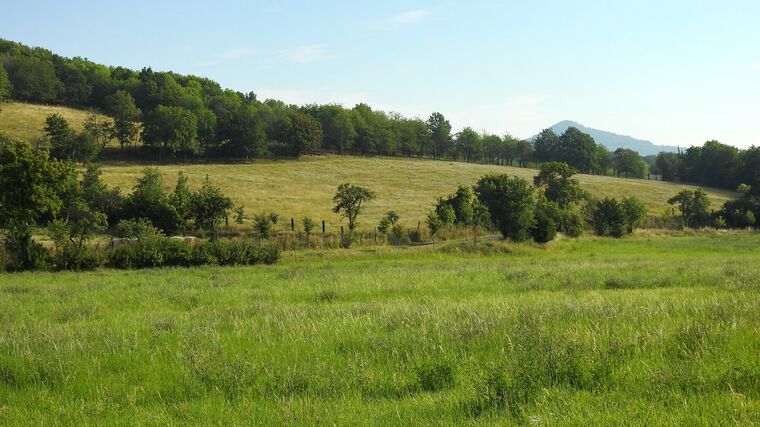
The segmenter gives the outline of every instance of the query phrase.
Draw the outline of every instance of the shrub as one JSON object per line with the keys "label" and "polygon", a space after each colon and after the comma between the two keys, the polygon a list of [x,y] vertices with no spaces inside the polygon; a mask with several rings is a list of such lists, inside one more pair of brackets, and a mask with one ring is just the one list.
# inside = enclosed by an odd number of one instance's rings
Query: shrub
{"label": "shrub", "polygon": [[554,203],[546,201],[538,204],[535,213],[535,221],[531,231],[532,236],[535,242],[540,243],[546,243],[554,239],[557,233],[557,225],[555,218],[561,214],[558,206]]}
{"label": "shrub", "polygon": [[596,235],[605,236],[621,237],[626,234],[627,228],[626,219],[626,215],[622,205],[616,198],[607,197],[598,202],[595,207],[593,213],[593,225]]}
{"label": "shrub", "polygon": [[345,233],[341,235],[340,242],[340,247],[344,249],[348,249],[351,247],[355,240],[353,233],[349,231],[348,233]]}
{"label": "shrub", "polygon": [[504,238],[509,238],[516,241],[525,241],[529,236],[535,220],[534,212],[535,208],[534,189],[526,180],[515,176],[511,177],[503,175],[486,175],[477,182],[475,190],[479,201],[487,207],[491,219],[500,231]]}
{"label": "shrub", "polygon": [[421,243],[422,241],[422,234],[421,229],[420,231],[418,227],[414,229],[410,229],[408,232],[408,238],[410,242],[417,243]]}
{"label": "shrub", "polygon": [[104,266],[106,262],[105,254],[101,251],[85,245],[80,246],[69,244],[62,247],[52,258],[53,265],[56,270],[69,270],[80,271],[93,270]]}
{"label": "shrub", "polygon": [[404,227],[400,224],[396,224],[392,226],[389,238],[392,244],[397,245],[408,244],[408,236]]}
{"label": "shrub", "polygon": [[125,245],[112,249],[109,253],[109,266],[116,268],[131,269],[175,266],[174,267],[209,265],[231,266],[237,265],[273,264],[280,259],[280,250],[273,246],[262,246],[256,243],[246,240],[203,242],[193,246],[183,240],[166,238],[153,238],[136,242],[130,245]]}
{"label": "shrub", "polygon": [[273,223],[271,217],[268,215],[257,215],[254,219],[254,227],[261,237],[266,239],[272,236],[273,230]]}

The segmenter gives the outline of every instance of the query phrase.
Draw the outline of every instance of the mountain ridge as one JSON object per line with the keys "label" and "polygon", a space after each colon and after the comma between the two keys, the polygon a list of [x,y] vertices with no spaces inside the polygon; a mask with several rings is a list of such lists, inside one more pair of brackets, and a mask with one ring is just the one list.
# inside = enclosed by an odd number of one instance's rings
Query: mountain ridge
{"label": "mountain ridge", "polygon": [[[630,136],[589,127],[577,122],[570,120],[563,120],[548,128],[560,135],[570,127],[575,127],[593,137],[596,142],[606,147],[608,150],[613,151],[619,148],[626,148],[636,151],[642,156],[656,155],[660,152],[677,152],[680,148],[676,146],[660,145],[655,144],[650,141],[634,138]],[[534,140],[537,135],[535,135],[529,139]]]}

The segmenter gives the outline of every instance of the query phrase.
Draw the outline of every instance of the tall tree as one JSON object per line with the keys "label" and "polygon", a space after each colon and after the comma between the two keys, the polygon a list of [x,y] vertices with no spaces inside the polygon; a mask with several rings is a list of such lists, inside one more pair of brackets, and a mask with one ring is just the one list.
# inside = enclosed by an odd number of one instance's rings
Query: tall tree
{"label": "tall tree", "polygon": [[199,154],[200,148],[197,137],[197,119],[192,112],[182,107],[166,106],[160,105],[145,117],[144,128],[142,136],[145,145],[155,148],[161,153],[165,153],[172,156],[178,153],[184,154],[185,156]]}
{"label": "tall tree", "polygon": [[348,227],[350,231],[353,231],[358,223],[357,218],[361,211],[364,203],[368,202],[374,199],[376,195],[373,191],[360,186],[345,183],[339,185],[333,200],[335,205],[333,211],[339,214],[344,218],[348,220]]}
{"label": "tall tree", "polygon": [[120,90],[105,99],[107,111],[111,114],[114,119],[113,129],[113,137],[117,139],[122,149],[126,146],[131,145],[137,135],[138,131],[137,121],[141,118],[141,112],[137,107],[133,98],[127,91]]}
{"label": "tall tree", "polygon": [[287,140],[292,153],[297,156],[306,153],[314,152],[320,145],[323,137],[322,128],[320,122],[308,115],[300,112],[294,111],[289,114],[289,123]]}
{"label": "tall tree", "polygon": [[451,144],[451,125],[440,112],[434,112],[427,121],[430,137],[433,143],[434,151],[434,156],[437,158],[442,158],[450,154]]}
{"label": "tall tree", "polygon": [[543,129],[537,136],[533,142],[533,148],[536,161],[541,162],[546,162],[554,160],[558,160],[559,144],[559,136],[551,129]]}
{"label": "tall tree", "polygon": [[11,94],[12,90],[12,86],[9,79],[6,71],[4,67],[0,61],[0,104],[8,100]]}

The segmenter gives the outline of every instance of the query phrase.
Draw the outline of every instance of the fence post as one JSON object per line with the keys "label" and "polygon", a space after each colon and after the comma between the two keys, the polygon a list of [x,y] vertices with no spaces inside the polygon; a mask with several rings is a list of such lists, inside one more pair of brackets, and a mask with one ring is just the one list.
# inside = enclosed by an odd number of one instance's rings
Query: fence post
{"label": "fence post", "polygon": [[325,234],[325,222],[326,221],[322,220],[322,233]]}
{"label": "fence post", "polygon": [[344,229],[342,225],[341,224],[340,230],[341,238],[343,237],[344,233]]}
{"label": "fence post", "polygon": [[294,231],[295,226],[294,225],[294,218],[291,218],[291,231]]}

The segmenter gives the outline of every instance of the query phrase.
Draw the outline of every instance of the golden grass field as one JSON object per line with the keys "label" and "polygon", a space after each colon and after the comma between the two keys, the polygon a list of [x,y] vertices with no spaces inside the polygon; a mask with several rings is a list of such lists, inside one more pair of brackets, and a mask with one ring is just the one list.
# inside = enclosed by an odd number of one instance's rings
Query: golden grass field
{"label": "golden grass field", "polygon": [[95,113],[90,111],[57,106],[39,105],[14,102],[0,105],[0,132],[14,139],[31,142],[36,139],[44,137],[44,132],[45,120],[48,115],[57,113],[63,116],[75,130],[81,130],[84,122],[89,115]]}
{"label": "golden grass field", "polygon": [[[331,212],[332,200],[337,185],[344,182],[365,186],[377,192],[377,198],[367,205],[365,214],[360,217],[361,229],[373,228],[388,209],[398,211],[405,226],[416,226],[433,206],[437,197],[453,193],[458,185],[472,185],[482,176],[489,173],[507,173],[531,179],[537,172],[533,169],[443,161],[391,158],[329,156],[307,156],[297,160],[261,160],[244,163],[216,164],[186,164],[158,165],[166,180],[167,189],[173,187],[179,170],[190,178],[191,186],[199,186],[207,176],[238,204],[243,204],[249,217],[254,213],[277,212],[285,222],[294,217],[297,221],[307,214],[315,220],[325,220],[334,226],[339,224],[339,217]],[[689,186],[664,182],[585,175],[576,175],[582,187],[595,196],[636,196],[644,202],[651,215],[662,215],[668,207],[666,200],[680,190]],[[128,192],[148,164],[125,164],[109,164],[104,167],[104,180],[110,185],[116,185]],[[715,209],[734,195],[727,191],[707,189]]]}
{"label": "golden grass field", "polygon": [[[416,226],[418,221],[422,221],[438,197],[452,193],[458,185],[473,185],[482,175],[490,173],[507,173],[531,179],[537,172],[533,169],[441,161],[399,158],[326,156],[307,156],[297,160],[258,160],[244,163],[188,164],[156,165],[165,176],[167,188],[173,187],[179,170],[189,175],[191,186],[200,186],[206,175],[238,204],[244,204],[248,218],[256,213],[275,212],[281,215],[283,222],[308,216],[317,221],[325,220],[333,231],[340,225],[340,218],[331,211],[333,194],[340,183],[348,182],[368,187],[377,192],[377,199],[368,204],[364,215],[360,217],[360,229],[372,229],[387,210],[397,210],[405,226]],[[641,199],[647,207],[650,215],[662,215],[669,207],[665,201],[681,189],[691,186],[655,181],[586,175],[577,175],[582,187],[597,197],[633,195]],[[19,140],[30,141],[44,136],[43,129],[46,116],[58,112],[76,129],[80,129],[88,115],[93,112],[63,107],[8,102],[0,107],[0,132]],[[104,168],[104,178],[109,185],[116,185],[129,192],[145,167],[157,164],[131,162],[106,164]],[[735,194],[730,191],[707,189],[714,209]]]}

